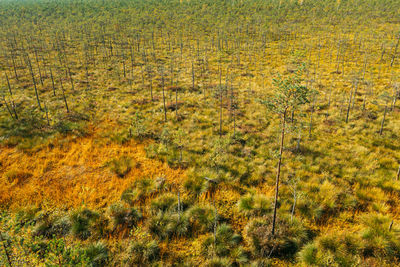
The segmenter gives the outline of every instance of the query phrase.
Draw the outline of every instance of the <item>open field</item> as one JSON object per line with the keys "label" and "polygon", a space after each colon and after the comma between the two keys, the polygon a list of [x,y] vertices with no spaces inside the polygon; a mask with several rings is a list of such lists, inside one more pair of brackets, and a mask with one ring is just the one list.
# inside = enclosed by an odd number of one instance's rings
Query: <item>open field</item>
{"label": "open field", "polygon": [[119,1],[31,0],[15,1],[0,1],[0,265],[13,266],[207,266],[392,266],[400,264],[400,105],[400,2],[392,0],[298,1],[221,0],[161,1],[127,0]]}

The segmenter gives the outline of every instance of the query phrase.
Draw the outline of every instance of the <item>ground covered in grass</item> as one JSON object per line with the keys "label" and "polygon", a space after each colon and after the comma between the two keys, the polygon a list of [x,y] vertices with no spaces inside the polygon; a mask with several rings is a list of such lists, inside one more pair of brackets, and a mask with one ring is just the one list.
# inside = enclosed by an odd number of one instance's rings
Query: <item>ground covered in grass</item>
{"label": "ground covered in grass", "polygon": [[[26,1],[0,3],[0,46],[4,52],[0,56],[0,212],[0,265],[23,266],[152,266],[392,266],[399,263],[400,141],[400,68],[400,6],[397,0],[295,1],[138,1]],[[276,233],[271,235],[276,176],[283,121],[276,108],[271,110],[271,100],[280,95],[278,79],[294,78],[297,73],[307,92],[305,103],[289,110],[286,114]]]}

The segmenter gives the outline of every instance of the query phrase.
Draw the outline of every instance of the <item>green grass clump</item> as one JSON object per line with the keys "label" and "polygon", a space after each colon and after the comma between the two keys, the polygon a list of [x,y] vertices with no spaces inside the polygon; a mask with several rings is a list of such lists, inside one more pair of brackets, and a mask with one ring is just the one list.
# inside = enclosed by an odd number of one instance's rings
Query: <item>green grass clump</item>
{"label": "green grass clump", "polygon": [[128,255],[124,260],[127,265],[150,265],[154,263],[160,259],[160,250],[158,242],[154,240],[150,241],[144,240],[136,240],[138,241],[133,241],[130,245],[128,249]]}
{"label": "green grass clump", "polygon": [[300,221],[294,220],[292,222],[286,217],[278,216],[275,235],[271,235],[272,223],[272,216],[261,217],[250,220],[245,229],[245,238],[251,246],[252,252],[256,257],[266,257],[270,256],[277,257],[292,257],[310,237],[309,231],[303,225]]}
{"label": "green grass clump", "polygon": [[127,207],[121,203],[116,203],[112,205],[108,208],[108,213],[111,218],[111,219],[113,226],[114,231],[118,228],[127,228],[129,229],[137,225],[137,224],[142,218],[142,216],[140,212],[136,209],[131,207]]}
{"label": "green grass clump", "polygon": [[273,200],[263,195],[256,195],[248,194],[242,197],[241,197],[238,203],[238,207],[240,212],[242,212],[247,215],[260,216],[262,216],[266,215],[272,211],[273,205]]}
{"label": "green grass clump", "polygon": [[88,260],[89,266],[93,267],[97,267],[106,266],[109,258],[109,250],[105,244],[101,242],[96,242],[96,243],[88,245],[84,250],[84,254]]}
{"label": "green grass clump", "polygon": [[332,266],[357,266],[360,262],[360,240],[357,236],[350,234],[328,234],[317,238],[315,241],[304,246],[298,254],[299,261],[306,265],[311,266],[319,266],[329,264]]}
{"label": "green grass clump", "polygon": [[73,212],[70,217],[71,223],[71,231],[74,237],[79,238],[77,239],[85,240],[92,236],[95,237],[103,237],[107,233],[108,229],[108,221],[104,217],[104,216],[96,212],[92,211],[88,209],[84,209],[82,210],[78,210]]}
{"label": "green grass clump", "polygon": [[133,167],[133,162],[131,158],[127,156],[121,156],[120,158],[114,159],[110,162],[110,166],[111,170],[112,171],[121,178],[125,177],[131,170]]}
{"label": "green grass clump", "polygon": [[238,265],[245,264],[248,260],[247,256],[243,248],[240,246],[242,239],[240,235],[235,233],[231,226],[224,223],[216,227],[215,238],[214,240],[214,235],[209,235],[209,237],[203,241],[202,246],[203,254],[211,257],[214,255],[221,258],[228,258],[233,264]]}

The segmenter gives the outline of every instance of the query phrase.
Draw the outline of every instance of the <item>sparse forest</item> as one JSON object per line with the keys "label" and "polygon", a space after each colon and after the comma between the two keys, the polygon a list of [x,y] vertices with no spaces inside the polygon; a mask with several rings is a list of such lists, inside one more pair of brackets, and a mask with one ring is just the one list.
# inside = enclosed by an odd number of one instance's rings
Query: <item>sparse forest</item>
{"label": "sparse forest", "polygon": [[20,0],[1,0],[0,5],[0,266],[340,266],[398,266],[400,262],[400,0]]}

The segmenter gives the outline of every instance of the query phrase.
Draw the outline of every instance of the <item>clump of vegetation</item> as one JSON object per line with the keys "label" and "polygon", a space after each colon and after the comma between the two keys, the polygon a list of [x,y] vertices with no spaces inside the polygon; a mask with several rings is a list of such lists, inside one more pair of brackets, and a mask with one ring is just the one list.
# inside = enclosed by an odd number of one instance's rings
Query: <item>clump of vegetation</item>
{"label": "clump of vegetation", "polygon": [[155,240],[151,241],[143,240],[139,240],[131,243],[128,249],[128,255],[125,260],[126,264],[130,265],[135,264],[139,265],[144,264],[152,264],[154,263],[160,259],[160,250],[159,245]]}
{"label": "clump of vegetation", "polygon": [[65,236],[70,233],[71,227],[71,222],[67,215],[62,214],[58,215],[57,213],[51,214],[43,214],[43,213],[36,217],[35,222],[35,227],[32,232],[32,236],[38,236],[45,237],[49,239],[55,237],[60,237]]}
{"label": "clump of vegetation", "polygon": [[5,177],[9,183],[14,183],[14,182],[18,184],[24,183],[25,180],[30,178],[33,175],[29,172],[27,172],[16,170],[10,170],[4,174]]}
{"label": "clump of vegetation", "polygon": [[273,203],[272,199],[260,194],[258,195],[248,194],[240,198],[238,205],[239,211],[240,211],[247,215],[259,216],[263,216],[266,215],[271,212],[273,207]]}
{"label": "clump of vegetation", "polygon": [[288,0],[270,1],[248,0],[145,1],[141,0],[106,1],[95,0],[87,1],[0,1],[0,266],[248,266],[302,265],[307,266],[399,266],[400,243],[398,213],[400,190],[400,84],[399,80],[400,54],[400,1],[390,0]]}
{"label": "clump of vegetation", "polygon": [[148,223],[148,228],[150,233],[162,240],[168,240],[172,238],[187,236],[191,235],[191,230],[189,221],[187,216],[183,215],[180,215],[176,213],[166,213],[160,212],[151,218]]}
{"label": "clump of vegetation", "polygon": [[84,255],[88,258],[89,264],[89,266],[97,267],[104,266],[107,264],[109,257],[109,253],[108,249],[106,245],[100,242],[98,242],[94,244],[91,244],[84,249]]}
{"label": "clump of vegetation", "polygon": [[71,228],[72,234],[76,237],[82,240],[85,240],[92,236],[102,237],[106,234],[107,230],[108,222],[104,217],[104,216],[96,212],[92,211],[88,209],[79,210],[75,211],[71,214],[71,224],[72,222]]}
{"label": "clump of vegetation", "polygon": [[299,253],[299,258],[301,262],[309,266],[317,266],[327,264],[338,266],[350,266],[357,265],[360,261],[360,240],[356,236],[349,234],[332,234],[319,237],[318,239],[311,243],[305,245]]}
{"label": "clump of vegetation", "polygon": [[211,235],[202,243],[203,251],[205,254],[212,257],[214,255],[221,258],[227,258],[233,264],[239,265],[247,263],[248,259],[246,254],[244,250],[240,245],[242,238],[240,235],[236,234],[230,226],[226,224],[222,224],[217,227],[214,235]]}
{"label": "clump of vegetation", "polygon": [[272,220],[271,216],[258,218],[250,220],[245,229],[245,238],[251,246],[253,254],[258,257],[290,257],[295,255],[296,253],[310,237],[309,232],[300,221],[295,220],[291,222],[287,217],[278,217],[277,232],[273,235],[271,231],[272,227]]}
{"label": "clump of vegetation", "polygon": [[133,163],[131,158],[127,156],[122,156],[117,159],[113,159],[109,164],[110,164],[111,171],[112,171],[121,178],[125,177],[131,170],[133,167]]}
{"label": "clump of vegetation", "polygon": [[138,222],[142,219],[142,217],[141,213],[134,208],[128,207],[127,207],[121,203],[115,203],[109,207],[108,213],[111,218],[111,219],[114,231],[115,230],[119,228],[126,228],[130,229],[135,226],[136,226]]}
{"label": "clump of vegetation", "polygon": [[136,201],[140,203],[142,203],[149,197],[153,195],[156,191],[156,186],[154,180],[150,178],[143,178],[136,181],[128,188],[124,191],[121,197],[122,200],[128,203],[132,203]]}

